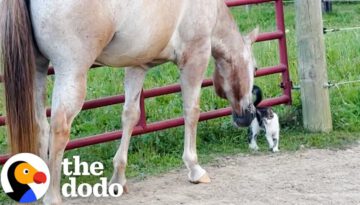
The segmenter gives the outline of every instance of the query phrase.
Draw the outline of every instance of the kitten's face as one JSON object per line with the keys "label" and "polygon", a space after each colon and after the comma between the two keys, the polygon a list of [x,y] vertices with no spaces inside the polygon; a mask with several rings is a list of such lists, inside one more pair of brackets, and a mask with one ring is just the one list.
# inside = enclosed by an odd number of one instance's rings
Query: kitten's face
{"label": "kitten's face", "polygon": [[261,111],[261,115],[264,123],[266,124],[270,122],[274,117],[274,113],[272,109],[269,107],[270,108],[266,108],[266,109]]}
{"label": "kitten's face", "polygon": [[266,110],[266,114],[265,118],[269,119],[270,121],[274,116],[274,114],[271,108],[269,108]]}

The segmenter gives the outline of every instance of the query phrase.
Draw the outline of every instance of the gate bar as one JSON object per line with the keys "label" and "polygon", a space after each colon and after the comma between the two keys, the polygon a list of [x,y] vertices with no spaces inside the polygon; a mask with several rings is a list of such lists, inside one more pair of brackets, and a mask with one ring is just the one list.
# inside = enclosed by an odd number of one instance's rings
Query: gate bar
{"label": "gate bar", "polygon": [[257,4],[271,2],[276,1],[278,0],[225,0],[225,1],[227,5],[227,6],[231,7],[245,5]]}
{"label": "gate bar", "polygon": [[[92,100],[90,100],[84,103],[82,110],[87,110],[102,107],[118,104],[126,102],[125,101],[125,96],[123,95],[119,95],[117,96],[113,96]],[[181,91],[181,88],[179,84],[175,84],[166,86],[163,87],[155,88],[143,91],[144,97],[145,98],[149,98],[161,96],[163,95],[177,93]],[[277,65],[279,66],[270,67],[266,67],[261,69],[256,72],[256,77],[259,77],[271,74],[280,73],[284,72],[286,70],[286,66],[284,65]],[[208,87],[213,85],[212,79],[207,79],[202,82],[202,87]],[[5,120],[6,116],[0,116],[0,126],[6,125]],[[47,108],[47,116],[49,117],[51,114],[51,110]]]}

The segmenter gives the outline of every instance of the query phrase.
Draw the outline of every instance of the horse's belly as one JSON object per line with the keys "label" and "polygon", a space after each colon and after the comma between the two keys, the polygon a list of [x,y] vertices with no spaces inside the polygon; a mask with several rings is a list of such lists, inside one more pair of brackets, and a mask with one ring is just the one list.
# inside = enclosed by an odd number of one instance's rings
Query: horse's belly
{"label": "horse's belly", "polygon": [[140,39],[144,36],[133,36],[133,39],[126,38],[121,35],[116,34],[110,43],[103,51],[97,59],[96,61],[101,64],[106,65],[119,67],[128,66],[133,66],[142,65],[152,61],[159,58],[161,53],[163,59],[169,57],[166,53],[162,52],[168,45],[171,37],[170,35],[165,35],[162,38]]}
{"label": "horse's belly", "polygon": [[126,14],[120,12],[115,14],[115,18],[118,19],[116,31],[114,36],[110,43],[105,48],[97,59],[98,62],[102,64],[114,66],[133,66],[145,64],[157,59],[163,59],[170,58],[171,54],[170,52],[172,47],[172,38],[176,35],[176,31],[178,24],[181,19],[185,1],[171,0],[160,0],[156,3],[140,4],[133,3]]}

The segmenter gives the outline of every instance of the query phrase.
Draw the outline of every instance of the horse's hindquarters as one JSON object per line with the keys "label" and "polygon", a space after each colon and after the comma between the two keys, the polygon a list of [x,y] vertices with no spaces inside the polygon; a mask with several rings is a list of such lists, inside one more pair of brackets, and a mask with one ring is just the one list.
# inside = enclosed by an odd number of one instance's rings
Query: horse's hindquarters
{"label": "horse's hindquarters", "polygon": [[105,46],[109,43],[113,36],[115,31],[115,25],[111,13],[108,9],[109,4],[104,1],[88,0],[90,1],[66,1],[66,4],[62,1],[48,0],[31,0],[31,16],[35,39],[40,51],[45,57],[49,59],[56,69],[63,66],[67,62],[82,62],[95,61],[96,57],[100,54]]}

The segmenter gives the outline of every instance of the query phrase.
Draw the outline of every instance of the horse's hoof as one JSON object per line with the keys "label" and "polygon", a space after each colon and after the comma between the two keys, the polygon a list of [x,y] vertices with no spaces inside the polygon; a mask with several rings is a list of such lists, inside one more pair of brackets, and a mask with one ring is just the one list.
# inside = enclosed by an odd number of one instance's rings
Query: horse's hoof
{"label": "horse's hoof", "polygon": [[129,190],[127,184],[126,184],[124,185],[123,186],[123,193],[128,194],[129,194]]}
{"label": "horse's hoof", "polygon": [[208,174],[206,172],[202,177],[195,181],[191,181],[191,183],[197,184],[202,183],[210,183],[211,181],[211,180]]}
{"label": "horse's hoof", "polygon": [[46,205],[60,205],[62,204],[62,200],[61,197],[58,196],[56,197],[48,195],[44,195],[46,196],[43,199],[43,204]]}

